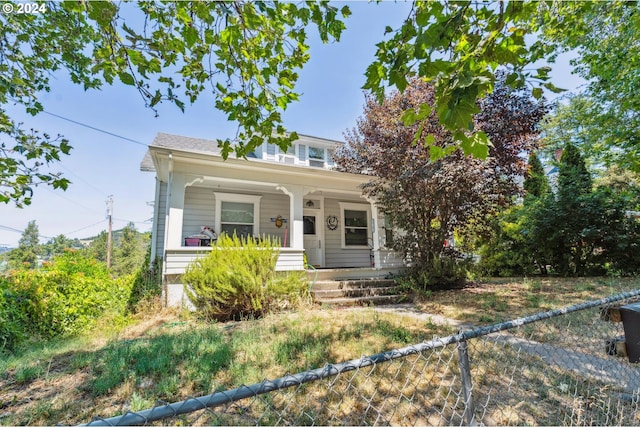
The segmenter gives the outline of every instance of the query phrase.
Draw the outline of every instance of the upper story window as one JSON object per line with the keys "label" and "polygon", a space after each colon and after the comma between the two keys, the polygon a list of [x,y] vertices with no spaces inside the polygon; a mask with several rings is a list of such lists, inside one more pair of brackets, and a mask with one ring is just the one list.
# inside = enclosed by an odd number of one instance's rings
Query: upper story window
{"label": "upper story window", "polygon": [[326,150],[323,148],[310,146],[308,149],[309,166],[318,167],[325,167],[325,160]]}
{"label": "upper story window", "polygon": [[256,153],[257,157],[266,160],[274,161],[280,163],[295,165],[304,165],[319,168],[332,168],[335,164],[332,158],[333,148],[295,143],[288,147],[286,151],[273,144],[265,143]]}
{"label": "upper story window", "polygon": [[280,148],[278,156],[277,154],[277,160],[280,162],[290,164],[295,164],[296,162],[296,144],[293,144],[287,148],[286,152],[283,152]]}

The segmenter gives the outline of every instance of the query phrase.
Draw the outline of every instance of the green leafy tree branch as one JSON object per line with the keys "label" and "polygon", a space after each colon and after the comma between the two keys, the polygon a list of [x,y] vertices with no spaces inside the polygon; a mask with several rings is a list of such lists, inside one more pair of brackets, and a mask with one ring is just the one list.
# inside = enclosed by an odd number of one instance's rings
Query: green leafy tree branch
{"label": "green leafy tree branch", "polygon": [[[36,139],[33,143],[45,147],[33,164],[20,163],[24,144],[15,133],[19,127],[6,112],[7,103],[17,103],[34,115],[43,110],[38,94],[51,90],[50,79],[55,72],[67,72],[70,80],[89,90],[120,83],[136,88],[148,108],[155,109],[162,101],[174,104],[181,110],[205,94],[212,95],[215,108],[223,112],[230,121],[239,124],[235,137],[217,141],[224,155],[245,156],[265,140],[286,149],[297,136],[285,128],[281,113],[301,96],[296,89],[299,74],[309,59],[309,29],[314,26],[323,42],[339,41],[351,9],[320,1],[299,3],[271,1],[183,2],[141,2],[68,1],[46,3],[46,14],[0,14],[0,135],[5,148],[0,173],[3,202],[29,203],[33,186],[43,183],[65,188],[69,181],[47,170],[48,162],[37,161],[50,154],[54,160],[71,149],[66,141]],[[467,1],[416,1],[406,20],[396,29],[388,27],[371,65],[365,70],[365,86],[380,102],[389,86],[403,91],[410,79],[417,77],[435,86],[435,102],[407,110],[402,118],[405,125],[428,121],[432,110],[464,153],[483,158],[489,155],[491,142],[487,133],[473,128],[473,116],[479,112],[478,101],[494,90],[497,70],[507,72],[506,84],[513,88],[529,87],[534,98],[541,98],[544,90],[561,91],[551,83],[548,65],[532,66],[542,60],[553,61],[558,53],[572,48],[581,55],[576,63],[577,71],[594,82],[591,87],[599,102],[612,102],[614,93],[624,90],[630,100],[612,105],[610,111],[623,114],[629,123],[637,123],[637,107],[634,95],[637,48],[633,42],[626,51],[621,40],[638,40],[638,6],[636,2]],[[635,154],[638,144],[634,133],[626,133],[634,138],[619,139],[616,146]],[[435,147],[435,136],[419,129],[415,140]],[[606,52],[608,65],[599,68],[600,59]],[[448,154],[434,149],[434,158]]]}

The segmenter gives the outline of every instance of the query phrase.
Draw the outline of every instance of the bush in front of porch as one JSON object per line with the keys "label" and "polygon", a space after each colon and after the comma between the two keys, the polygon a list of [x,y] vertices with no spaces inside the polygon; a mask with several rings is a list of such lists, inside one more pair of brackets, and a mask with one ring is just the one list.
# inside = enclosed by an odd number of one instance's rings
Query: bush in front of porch
{"label": "bush in front of porch", "polygon": [[252,317],[259,317],[270,311],[299,304],[308,300],[308,283],[304,272],[291,272],[283,275],[275,271],[279,242],[268,237],[257,239],[250,237],[242,238],[235,235],[221,235],[212,251],[205,257],[196,260],[189,265],[182,277],[185,288],[185,292],[196,308],[199,315],[207,319],[222,321]]}

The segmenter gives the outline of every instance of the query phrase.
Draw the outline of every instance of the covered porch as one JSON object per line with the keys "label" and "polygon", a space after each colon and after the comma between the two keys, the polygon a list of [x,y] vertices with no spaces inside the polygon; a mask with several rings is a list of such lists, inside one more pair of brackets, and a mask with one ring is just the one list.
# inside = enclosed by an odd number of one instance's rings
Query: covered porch
{"label": "covered porch", "polygon": [[278,270],[304,270],[307,264],[320,268],[386,267],[390,262],[395,266],[398,262],[385,247],[385,234],[384,217],[380,214],[374,201],[361,197],[360,185],[367,181],[368,177],[329,170],[293,166],[257,160],[231,159],[224,161],[218,156],[194,157],[192,153],[182,155],[174,150],[155,149],[153,153],[157,167],[156,203],[154,207],[154,238],[152,244],[152,257],[163,257],[165,274],[179,274],[199,253],[209,248],[191,245],[190,237],[201,233],[202,227],[209,227],[219,234],[223,232],[256,237],[267,236],[277,240],[282,248]]}
{"label": "covered porch", "polygon": [[403,267],[402,260],[385,246],[387,231],[384,220],[374,201],[362,197],[360,187],[369,177],[324,169],[298,166],[253,159],[223,159],[219,156],[178,150],[174,148],[154,147],[151,153],[157,176],[152,247],[152,258],[161,257],[163,261],[163,275],[166,294],[182,295],[181,276],[191,262],[214,249],[205,240],[202,246],[193,246],[204,227],[213,231],[218,235],[223,233],[274,239],[280,248],[276,267],[278,271],[304,270],[309,266],[318,269],[367,269],[385,274],[385,269]]}

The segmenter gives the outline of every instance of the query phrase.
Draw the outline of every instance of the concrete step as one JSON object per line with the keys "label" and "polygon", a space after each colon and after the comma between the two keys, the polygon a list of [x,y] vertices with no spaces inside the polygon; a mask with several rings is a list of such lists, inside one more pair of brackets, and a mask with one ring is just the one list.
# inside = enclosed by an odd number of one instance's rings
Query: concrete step
{"label": "concrete step", "polygon": [[323,280],[317,281],[312,285],[311,292],[315,301],[321,304],[337,305],[344,306],[376,304],[391,304],[406,301],[407,297],[393,279],[382,279],[378,278],[370,279],[354,279],[350,278],[345,280]]}
{"label": "concrete step", "polygon": [[320,280],[313,283],[312,290],[322,291],[323,290],[343,290],[369,288],[384,287],[396,286],[396,282],[392,279],[379,279],[363,279],[355,280],[357,279],[334,280]]}
{"label": "concrete step", "polygon": [[402,270],[398,268],[389,268],[379,269],[365,267],[367,268],[326,268],[307,270],[307,277],[312,281],[333,280],[361,279],[366,278],[385,278],[391,276],[398,275]]}
{"label": "concrete step", "polygon": [[398,294],[398,286],[391,286],[389,287],[366,287],[347,289],[312,290],[314,298],[319,299],[341,298],[346,297],[362,297],[369,296],[390,295],[394,295]]}
{"label": "concrete step", "polygon": [[325,305],[347,306],[366,305],[373,305],[396,304],[406,302],[408,301],[408,297],[404,295],[379,295],[375,296],[351,297],[340,298],[316,299],[317,303]]}

